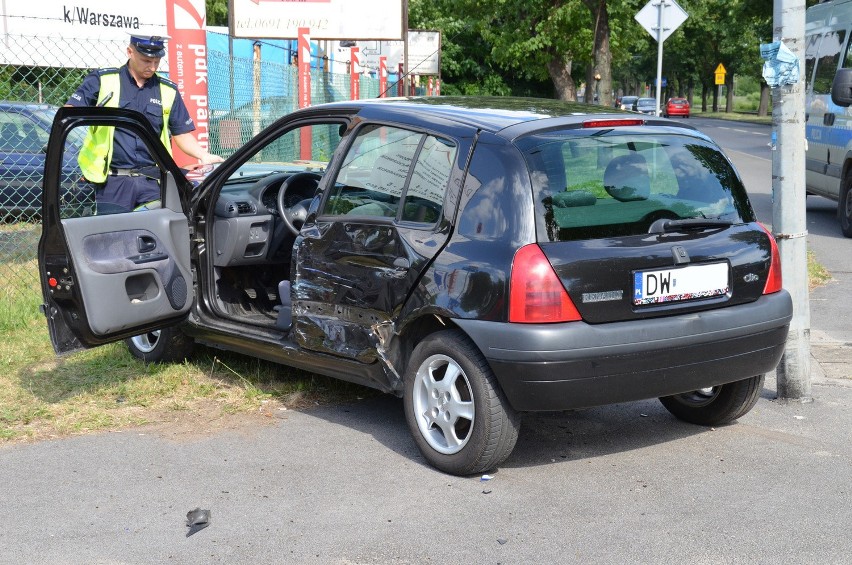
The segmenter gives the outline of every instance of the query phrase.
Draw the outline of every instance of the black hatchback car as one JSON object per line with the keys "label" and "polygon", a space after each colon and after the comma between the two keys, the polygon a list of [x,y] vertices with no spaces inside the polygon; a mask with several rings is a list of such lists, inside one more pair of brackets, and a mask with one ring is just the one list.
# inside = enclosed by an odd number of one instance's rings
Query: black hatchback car
{"label": "black hatchback car", "polygon": [[[197,187],[185,179],[140,115],[120,109],[64,108],[56,115],[47,157],[44,229],[39,248],[44,308],[55,349],[60,353],[126,338],[135,356],[152,361],[182,360],[196,341],[373,387],[403,397],[407,421],[419,449],[432,465],[451,474],[470,474],[492,469],[509,457],[518,436],[520,412],[565,410],[656,397],[678,418],[714,426],[740,418],[756,404],[766,372],[775,369],[782,353],[792,312],[790,295],[782,288],[779,256],[773,236],[758,224],[739,176],[721,150],[706,136],[674,121],[619,112],[600,114],[597,107],[529,99],[438,97],[334,103],[300,110],[278,120],[222,164]],[[73,217],[58,200],[62,145],[74,130],[94,125],[125,128],[140,136],[161,168],[162,207],[148,211]]]}

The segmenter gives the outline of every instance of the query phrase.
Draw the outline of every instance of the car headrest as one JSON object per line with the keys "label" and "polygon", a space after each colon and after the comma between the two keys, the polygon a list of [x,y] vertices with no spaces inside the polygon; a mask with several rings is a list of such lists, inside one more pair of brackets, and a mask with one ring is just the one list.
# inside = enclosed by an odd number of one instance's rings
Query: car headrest
{"label": "car headrest", "polygon": [[605,190],[615,199],[621,201],[646,200],[650,193],[650,181],[646,159],[637,153],[632,152],[612,159],[605,169],[603,182]]}

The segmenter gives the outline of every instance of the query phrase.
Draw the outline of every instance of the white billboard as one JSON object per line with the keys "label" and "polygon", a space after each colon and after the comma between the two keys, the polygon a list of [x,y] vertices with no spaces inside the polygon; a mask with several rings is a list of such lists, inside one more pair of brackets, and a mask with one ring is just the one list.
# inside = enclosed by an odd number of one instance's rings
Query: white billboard
{"label": "white billboard", "polygon": [[403,35],[403,19],[402,0],[230,0],[230,29],[233,37],[295,39],[298,35],[298,28],[309,27],[311,40],[326,39],[372,39],[401,40]]}
{"label": "white billboard", "polygon": [[[435,76],[440,74],[441,33],[437,31],[408,30],[408,72],[413,75],[426,75]],[[385,56],[387,65],[390,72],[396,72],[399,64],[404,62],[404,41],[358,41],[357,45],[364,57],[363,66],[372,69],[379,69],[379,57]]]}
{"label": "white billboard", "polygon": [[[126,48],[130,33],[166,36],[166,0],[147,2],[118,2],[114,0],[1,0],[0,5],[0,64],[90,68],[122,65],[126,60]],[[167,59],[161,62],[160,71],[168,70]],[[114,40],[115,47],[104,48],[104,42],[108,44]]]}

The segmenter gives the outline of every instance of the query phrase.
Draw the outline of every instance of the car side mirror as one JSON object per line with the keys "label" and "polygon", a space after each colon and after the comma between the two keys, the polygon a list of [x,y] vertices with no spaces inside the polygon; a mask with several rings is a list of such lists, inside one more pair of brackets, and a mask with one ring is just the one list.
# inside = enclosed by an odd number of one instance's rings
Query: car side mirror
{"label": "car side mirror", "polygon": [[831,96],[832,102],[836,105],[844,107],[849,107],[852,103],[852,68],[839,68],[836,73],[831,88]]}

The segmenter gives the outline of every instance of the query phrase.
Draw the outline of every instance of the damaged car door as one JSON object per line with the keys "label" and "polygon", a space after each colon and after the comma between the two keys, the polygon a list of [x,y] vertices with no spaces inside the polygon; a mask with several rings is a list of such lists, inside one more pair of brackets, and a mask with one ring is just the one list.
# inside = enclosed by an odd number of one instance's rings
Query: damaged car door
{"label": "damaged car door", "polygon": [[347,148],[334,178],[327,183],[318,214],[306,223],[297,242],[293,296],[293,337],[303,348],[369,363],[383,359],[403,309],[416,308],[417,298],[409,296],[429,263],[445,244],[449,234],[458,194],[450,188],[460,186],[465,163],[458,160],[468,154],[472,135],[462,131],[452,139],[415,128],[377,124],[362,124]]}

